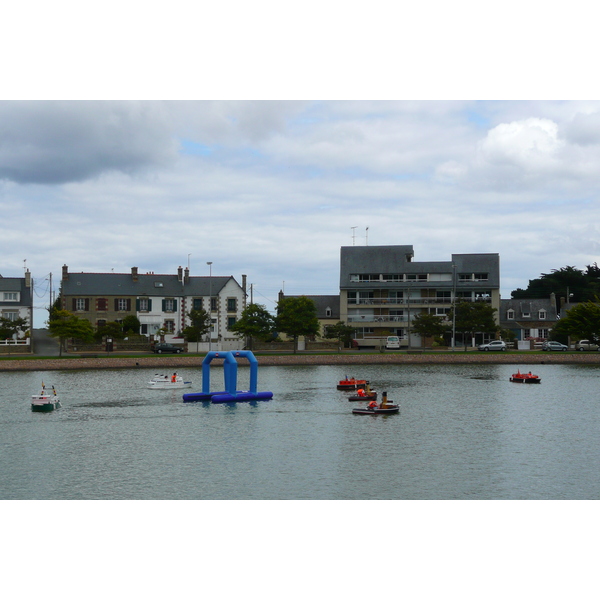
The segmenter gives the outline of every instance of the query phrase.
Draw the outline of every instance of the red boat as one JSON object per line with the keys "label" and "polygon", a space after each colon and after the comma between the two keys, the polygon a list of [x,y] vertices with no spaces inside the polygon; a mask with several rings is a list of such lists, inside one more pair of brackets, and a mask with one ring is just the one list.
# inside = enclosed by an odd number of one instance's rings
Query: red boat
{"label": "red boat", "polygon": [[377,392],[373,390],[370,390],[369,386],[367,386],[366,390],[359,389],[357,393],[348,397],[348,401],[372,401],[377,399]]}
{"label": "red boat", "polygon": [[347,378],[338,382],[337,389],[340,390],[346,390],[350,391],[360,389],[365,389],[370,382],[366,380],[360,380],[353,378]]}
{"label": "red boat", "polygon": [[512,375],[509,380],[512,382],[531,384],[537,383],[541,383],[541,379],[538,375],[533,375],[531,372],[527,373],[520,373],[519,369],[518,372]]}

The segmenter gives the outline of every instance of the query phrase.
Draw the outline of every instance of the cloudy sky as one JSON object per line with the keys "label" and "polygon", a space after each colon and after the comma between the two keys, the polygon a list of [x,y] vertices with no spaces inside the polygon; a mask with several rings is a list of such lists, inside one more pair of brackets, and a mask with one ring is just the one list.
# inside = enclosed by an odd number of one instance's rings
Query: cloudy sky
{"label": "cloudy sky", "polygon": [[[449,261],[452,253],[500,253],[503,298],[542,273],[568,265],[582,269],[599,259],[600,105],[586,57],[595,56],[593,20],[539,11],[537,3],[508,1],[492,18],[469,2],[405,7],[400,13],[395,3],[375,2],[369,12],[350,10],[346,2],[305,2],[302,11],[274,10],[274,2],[226,3],[205,8],[200,20],[189,11],[190,3],[174,0],[168,12],[146,10],[140,2],[119,2],[117,21],[110,10],[74,13],[73,4],[60,0],[51,7],[38,3],[35,21],[29,20],[28,5],[11,5],[5,18],[12,23],[0,40],[6,60],[0,106],[0,275],[21,277],[26,266],[35,278],[35,307],[46,307],[50,272],[56,288],[63,263],[72,271],[127,272],[135,265],[142,272],[176,273],[177,267],[190,265],[191,275],[209,275],[208,260],[215,275],[248,276],[256,301],[273,310],[280,288],[288,294],[337,294],[341,245],[413,244],[416,261]],[[577,19],[577,31],[567,28],[569,19]],[[39,311],[36,326],[47,316]]]}
{"label": "cloudy sky", "polygon": [[32,272],[36,285],[35,306],[44,306],[50,272],[57,285],[63,263],[72,271],[127,272],[135,265],[143,272],[172,273],[189,262],[192,275],[208,275],[208,260],[215,275],[248,275],[258,301],[273,309],[280,288],[289,294],[333,294],[338,292],[340,246],[413,244],[416,261],[449,260],[452,253],[500,253],[503,298],[542,273],[571,264],[581,269],[600,258],[600,102],[582,101],[4,101],[0,103],[0,241],[2,276],[22,276],[24,265]]}

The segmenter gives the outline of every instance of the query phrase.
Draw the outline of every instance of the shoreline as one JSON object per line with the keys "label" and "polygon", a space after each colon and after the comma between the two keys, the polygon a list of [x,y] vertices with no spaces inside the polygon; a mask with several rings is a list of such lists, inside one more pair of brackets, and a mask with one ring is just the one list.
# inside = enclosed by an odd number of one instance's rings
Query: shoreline
{"label": "shoreline", "polygon": [[[518,365],[553,364],[569,364],[600,365],[600,352],[580,353],[542,353],[522,354],[500,353],[496,354],[467,352],[426,353],[390,353],[311,355],[313,354],[265,355],[255,355],[260,366],[331,365],[394,364],[512,364]],[[107,369],[159,368],[167,369],[178,368],[201,367],[204,356],[173,356],[103,357],[0,359],[0,371],[33,371]],[[242,360],[239,365],[243,367],[246,361]]]}

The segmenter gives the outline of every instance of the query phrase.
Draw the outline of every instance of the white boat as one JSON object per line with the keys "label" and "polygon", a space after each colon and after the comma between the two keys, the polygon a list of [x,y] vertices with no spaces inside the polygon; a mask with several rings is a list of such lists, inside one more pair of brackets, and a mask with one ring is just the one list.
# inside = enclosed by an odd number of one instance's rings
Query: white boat
{"label": "white boat", "polygon": [[182,377],[175,373],[172,375],[160,375],[156,374],[148,383],[147,387],[150,389],[177,389],[190,388],[193,382],[189,381],[184,381]]}
{"label": "white boat", "polygon": [[52,386],[52,391],[47,391],[44,384],[42,382],[42,389],[40,393],[32,395],[31,405],[32,411],[43,412],[48,412],[60,407],[61,405],[54,386]]}

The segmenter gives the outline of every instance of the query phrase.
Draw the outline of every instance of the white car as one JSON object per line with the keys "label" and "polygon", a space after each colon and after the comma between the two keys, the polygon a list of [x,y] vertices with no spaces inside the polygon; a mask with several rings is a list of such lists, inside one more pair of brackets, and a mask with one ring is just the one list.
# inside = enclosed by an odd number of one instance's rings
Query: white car
{"label": "white car", "polygon": [[584,339],[585,340],[581,340],[575,344],[575,349],[579,351],[590,350],[598,351],[600,348],[597,344],[593,343],[588,340]]}
{"label": "white car", "polygon": [[478,345],[478,350],[483,351],[506,351],[507,347],[505,342],[501,340],[494,340],[484,344]]}

